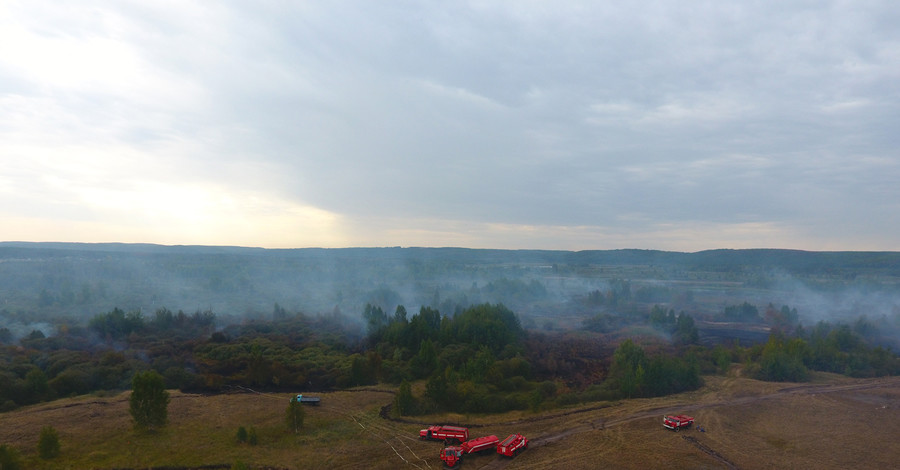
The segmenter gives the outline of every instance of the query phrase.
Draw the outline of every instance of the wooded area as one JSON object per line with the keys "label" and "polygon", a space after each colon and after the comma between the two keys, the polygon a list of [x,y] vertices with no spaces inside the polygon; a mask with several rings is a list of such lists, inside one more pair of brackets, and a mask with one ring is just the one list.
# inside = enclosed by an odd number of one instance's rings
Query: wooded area
{"label": "wooded area", "polygon": [[[737,363],[751,376],[774,381],[803,381],[812,369],[862,377],[898,374],[897,334],[900,324],[895,253],[831,253],[749,250],[688,254],[630,250],[581,253],[443,249],[270,250],[137,246],[0,246],[3,308],[0,312],[0,410],[81,394],[130,389],[135,374],[154,369],[164,378],[166,387],[190,391],[220,392],[235,387],[283,391],[320,391],[383,383],[399,387],[395,413],[412,414],[447,411],[480,413],[552,408],[580,402],[661,395],[699,388],[704,374],[722,374]],[[87,309],[96,304],[127,297],[157,299],[222,296],[209,305],[229,304],[235,295],[260,296],[277,288],[304,293],[322,287],[310,304],[330,303],[316,313],[269,300],[267,307],[223,315],[207,307],[187,313],[161,306],[150,311],[111,306],[87,315],[75,315],[66,305]],[[172,298],[159,287],[184,279],[205,280],[206,288],[190,281]],[[807,300],[814,297],[843,311],[843,317],[827,317]],[[79,282],[87,287],[79,294],[64,294]],[[143,275],[132,269],[138,263],[152,268]],[[787,271],[797,287],[787,291]],[[794,306],[775,302],[794,299]],[[404,305],[418,305],[412,314]],[[853,304],[842,301],[853,293]]]}

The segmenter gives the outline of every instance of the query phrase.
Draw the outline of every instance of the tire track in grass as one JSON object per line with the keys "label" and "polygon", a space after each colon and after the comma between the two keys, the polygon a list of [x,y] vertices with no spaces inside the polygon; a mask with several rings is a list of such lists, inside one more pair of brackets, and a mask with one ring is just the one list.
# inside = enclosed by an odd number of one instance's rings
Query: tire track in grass
{"label": "tire track in grass", "polygon": [[[625,416],[609,420],[601,418],[567,428],[561,431],[539,436],[529,442],[529,448],[538,448],[565,438],[574,434],[621,425],[637,420],[649,418],[663,414],[669,414],[679,411],[693,411],[724,406],[745,405],[791,395],[811,395],[871,389],[900,385],[900,377],[887,377],[878,379],[846,384],[811,384],[786,387],[764,395],[735,398],[706,403],[700,403],[659,407],[638,412]],[[708,455],[724,464],[730,469],[738,469],[736,465],[724,456],[694,437],[684,436],[687,441]],[[493,470],[505,468],[513,460],[509,459],[499,459],[481,468]],[[529,423],[558,418],[560,414],[528,419]],[[596,407],[564,413],[566,416],[596,410]]]}
{"label": "tire track in grass", "polygon": [[[432,468],[426,459],[420,457],[407,445],[402,441],[403,433],[398,433],[398,429],[385,426],[378,424],[368,423],[368,427],[359,420],[356,415],[338,407],[318,404],[314,406],[345,417],[353,421],[367,434],[387,444],[396,455],[406,464],[421,470],[430,469]],[[424,463],[425,467],[403,456],[387,437],[378,434],[373,429],[392,436],[398,440],[412,455],[414,459]],[[239,389],[247,393],[252,393],[263,397],[281,401],[284,400],[284,396],[261,392],[242,386],[235,386]],[[359,390],[343,391],[346,392],[372,392],[393,394],[394,392],[386,390],[376,389],[365,389]]]}

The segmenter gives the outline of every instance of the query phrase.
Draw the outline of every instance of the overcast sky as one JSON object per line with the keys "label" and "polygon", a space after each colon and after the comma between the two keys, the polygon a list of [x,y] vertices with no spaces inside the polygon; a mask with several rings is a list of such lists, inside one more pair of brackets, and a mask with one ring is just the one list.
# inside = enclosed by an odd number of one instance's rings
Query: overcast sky
{"label": "overcast sky", "polygon": [[26,1],[0,2],[0,240],[122,242],[280,247],[415,246],[566,249],[644,248],[682,251],[759,247],[819,250],[900,250],[900,8],[895,0],[713,2],[387,1],[188,2],[180,1]]}

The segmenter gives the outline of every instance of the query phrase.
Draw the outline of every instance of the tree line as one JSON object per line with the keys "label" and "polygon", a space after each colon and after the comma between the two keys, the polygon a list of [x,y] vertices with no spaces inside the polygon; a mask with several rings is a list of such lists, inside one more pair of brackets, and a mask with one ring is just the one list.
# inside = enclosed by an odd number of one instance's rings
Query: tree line
{"label": "tree line", "polygon": [[[664,395],[700,387],[702,374],[726,373],[731,364],[742,364],[749,375],[768,381],[803,381],[814,371],[828,371],[859,377],[900,374],[897,355],[877,342],[882,324],[862,317],[850,324],[818,323],[809,328],[798,324],[796,308],[767,306],[762,312],[748,303],[724,308],[736,318],[768,322],[772,332],[766,343],[700,346],[694,317],[656,304],[646,311],[616,316],[605,314],[603,328],[594,329],[596,322],[585,321],[583,334],[576,331],[550,333],[524,329],[517,314],[502,304],[485,304],[456,309],[448,314],[424,305],[412,316],[401,304],[389,315],[379,305],[367,304],[360,313],[367,329],[364,336],[348,332],[348,319],[338,312],[315,316],[289,312],[276,304],[271,318],[220,327],[213,311],[175,312],[162,308],[150,315],[118,309],[96,315],[84,326],[62,326],[49,338],[37,331],[15,344],[0,344],[0,410],[101,390],[128,390],[135,375],[154,369],[163,378],[166,387],[192,391],[219,391],[236,386],[285,391],[325,390],[383,383],[396,384],[400,391],[395,409],[402,414],[441,412],[498,412],[515,409],[534,410],[596,400]],[[625,339],[613,329],[652,332]],[[641,323],[650,329],[633,329]]]}

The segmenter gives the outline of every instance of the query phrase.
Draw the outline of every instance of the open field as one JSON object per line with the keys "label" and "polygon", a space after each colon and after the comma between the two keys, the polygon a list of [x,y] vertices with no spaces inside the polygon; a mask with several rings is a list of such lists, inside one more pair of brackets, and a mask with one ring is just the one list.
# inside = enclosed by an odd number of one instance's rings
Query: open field
{"label": "open field", "polygon": [[[416,421],[468,424],[472,437],[496,433],[501,438],[519,431],[532,440],[528,450],[512,460],[491,454],[468,457],[461,466],[468,469],[532,468],[624,468],[730,468],[753,469],[782,468],[894,468],[900,447],[900,377],[860,380],[818,373],[813,382],[804,384],[765,383],[738,377],[706,377],[707,385],[698,391],[654,399],[629,400],[535,414],[522,412],[488,416],[452,416],[430,417]],[[437,456],[442,444],[417,440],[420,424],[385,420],[378,413],[394,397],[389,391],[363,390],[320,394],[323,405],[308,408],[304,429],[298,436],[287,432],[282,419],[289,395],[244,393],[206,396],[172,392],[168,428],[153,434],[136,434],[131,427],[126,393],[111,397],[78,397],[25,408],[0,415],[0,442],[19,448],[29,468],[58,469],[169,468],[228,468],[237,461],[259,468],[295,469],[410,468],[436,470],[443,467]],[[63,454],[53,461],[42,461],[36,457],[36,442],[42,426],[53,425],[60,433]],[[675,433],[660,426],[663,413],[691,413],[706,432],[692,429]],[[254,427],[259,436],[258,446],[234,443],[238,426]]]}

